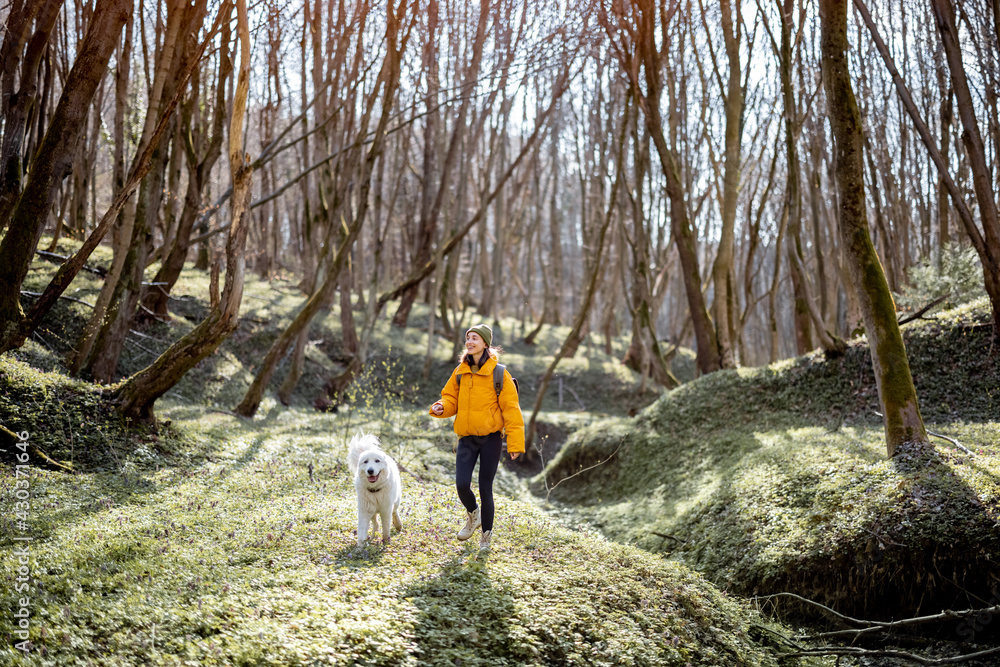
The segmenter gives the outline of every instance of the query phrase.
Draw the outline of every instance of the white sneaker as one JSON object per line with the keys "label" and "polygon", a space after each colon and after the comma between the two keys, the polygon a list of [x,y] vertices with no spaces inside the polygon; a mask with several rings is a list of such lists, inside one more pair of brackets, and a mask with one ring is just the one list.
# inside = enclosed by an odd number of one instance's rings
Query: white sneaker
{"label": "white sneaker", "polygon": [[483,531],[481,538],[480,545],[480,551],[490,550],[491,543],[492,531],[489,531]]}
{"label": "white sneaker", "polygon": [[469,539],[477,528],[481,527],[481,518],[480,514],[481,510],[478,506],[473,512],[469,512],[465,526],[458,532],[457,537],[458,541],[464,541]]}

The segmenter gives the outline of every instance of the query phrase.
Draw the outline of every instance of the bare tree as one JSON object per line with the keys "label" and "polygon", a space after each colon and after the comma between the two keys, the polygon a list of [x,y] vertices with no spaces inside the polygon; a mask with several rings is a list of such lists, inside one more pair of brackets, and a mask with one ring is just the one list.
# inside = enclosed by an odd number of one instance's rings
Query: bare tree
{"label": "bare tree", "polygon": [[540,410],[549,383],[554,372],[560,361],[579,345],[591,308],[601,272],[602,260],[607,232],[615,212],[619,208],[617,200],[624,176],[622,164],[628,124],[627,120],[620,120],[621,130],[617,139],[617,158],[614,162],[616,173],[602,218],[596,229],[587,234],[592,250],[587,262],[586,290],[570,331],[540,380],[532,412],[525,430],[525,448],[531,448],[535,435],[537,414]]}
{"label": "bare tree", "polygon": [[[150,170],[139,189],[134,211],[126,209],[114,261],[72,365],[74,371],[86,370],[96,381],[108,383],[114,379],[127,334],[131,327],[143,288],[143,275],[152,247],[152,236],[161,207],[169,144],[160,139],[154,146]],[[168,6],[166,34],[162,51],[157,61],[149,108],[156,112],[147,114],[140,146],[149,141],[157,119],[180,84],[188,59],[207,10],[207,0],[198,0],[190,4],[176,7]]]}
{"label": "bare tree", "polygon": [[0,350],[8,350],[19,336],[24,317],[20,302],[20,289],[61,181],[71,170],[75,149],[84,130],[91,103],[131,8],[129,0],[112,0],[97,7],[44,137],[29,166],[27,182],[10,209],[10,214],[0,219],[0,229],[8,228],[0,245]]}
{"label": "bare tree", "polygon": [[23,161],[27,154],[24,142],[27,135],[28,116],[32,107],[39,104],[38,73],[62,4],[57,0],[38,1],[14,0],[7,18],[4,39],[0,49],[0,91],[0,110],[3,114],[3,141],[0,147],[0,216],[0,231],[8,225],[11,212],[21,192],[24,169]]}
{"label": "bare tree", "polygon": [[664,49],[669,48],[670,39],[656,39],[656,30],[666,31],[668,23],[676,12],[676,6],[669,12],[659,10],[652,0],[631,0],[631,2],[612,8],[613,15],[602,10],[599,14],[602,25],[610,41],[612,51],[628,81],[641,110],[659,157],[666,183],[666,189],[670,202],[671,232],[680,256],[682,276],[697,343],[697,365],[702,374],[721,369],[718,340],[702,293],[696,234],[690,223],[685,192],[677,160],[664,135],[660,108],[662,63],[665,56],[657,47],[658,40]]}
{"label": "bare tree", "polygon": [[863,135],[860,117],[849,74],[847,27],[847,0],[820,0],[819,7],[821,20],[823,80],[829,108],[829,117],[836,143],[836,172],[840,203],[840,231],[849,271],[862,310],[884,420],[888,456],[893,456],[901,444],[909,442],[927,442],[927,436],[923,423],[905,349],[896,319],[894,303],[868,231],[867,207],[864,192]]}
{"label": "bare tree", "polygon": [[[246,0],[236,0],[238,22],[237,35],[240,47],[240,62],[229,127],[229,144],[228,149],[232,186],[231,224],[229,228],[226,247],[226,274],[223,290],[217,294],[217,284],[213,285],[211,309],[207,317],[196,328],[172,345],[153,364],[129,378],[117,392],[116,399],[123,415],[127,418],[144,422],[155,422],[153,408],[156,400],[176,384],[188,370],[215,351],[237,326],[243,290],[245,269],[245,246],[250,222],[249,203],[253,169],[248,155],[244,153],[243,127],[247,108],[251,59]],[[232,5],[224,3],[221,10],[231,14]]]}
{"label": "bare tree", "polygon": [[[387,50],[377,82],[377,90],[369,95],[359,125],[359,133],[362,138],[368,134],[368,123],[377,101],[381,105],[381,111],[370,147],[365,154],[359,177],[358,209],[334,253],[324,282],[307,300],[291,323],[273,344],[261,365],[253,382],[236,410],[242,416],[252,416],[258,408],[264,392],[278,364],[302,329],[308,325],[324,303],[328,301],[338,283],[341,269],[364,223],[369,203],[369,196],[374,166],[381,150],[399,82],[401,59],[410,36],[414,18],[414,12],[407,13],[408,0],[400,0],[398,7],[392,4],[387,8],[385,41]],[[359,151],[362,142],[357,141]],[[381,89],[381,96],[376,93]]]}
{"label": "bare tree", "polygon": [[936,24],[940,34],[951,76],[952,85],[963,129],[962,138],[968,158],[982,226],[982,233],[973,225],[966,224],[966,230],[976,248],[983,266],[985,288],[992,304],[994,331],[1000,333],[1000,215],[997,204],[997,195],[976,113],[973,98],[963,60],[962,48],[959,42],[954,9],[950,0],[930,0]]}
{"label": "bare tree", "polygon": [[[173,237],[160,268],[155,275],[143,298],[143,311],[159,318],[166,318],[169,294],[180,275],[187,257],[194,225],[203,208],[203,196],[212,170],[222,151],[224,125],[227,112],[226,90],[233,70],[232,59],[223,57],[217,75],[214,116],[211,127],[203,125],[203,115],[197,111],[200,101],[197,85],[193,85],[190,96],[181,113],[180,134],[183,140],[183,150],[187,167],[187,183],[183,206]],[[230,43],[230,29],[228,23],[223,23],[222,44]]]}

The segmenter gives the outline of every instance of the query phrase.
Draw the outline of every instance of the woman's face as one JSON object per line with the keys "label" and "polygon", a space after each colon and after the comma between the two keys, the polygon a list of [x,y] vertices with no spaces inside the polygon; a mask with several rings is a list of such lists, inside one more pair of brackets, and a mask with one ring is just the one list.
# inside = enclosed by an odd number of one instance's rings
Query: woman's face
{"label": "woman's face", "polygon": [[469,331],[466,336],[466,349],[473,359],[478,360],[478,359],[486,348],[485,342],[478,333]]}

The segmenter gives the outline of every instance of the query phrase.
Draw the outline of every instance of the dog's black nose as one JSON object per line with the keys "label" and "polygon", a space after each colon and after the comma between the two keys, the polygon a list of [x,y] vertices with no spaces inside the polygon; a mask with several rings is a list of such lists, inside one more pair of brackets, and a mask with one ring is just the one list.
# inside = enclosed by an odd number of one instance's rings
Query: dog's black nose
{"label": "dog's black nose", "polygon": [[367,471],[369,475],[374,475],[374,470],[373,468],[369,468]]}

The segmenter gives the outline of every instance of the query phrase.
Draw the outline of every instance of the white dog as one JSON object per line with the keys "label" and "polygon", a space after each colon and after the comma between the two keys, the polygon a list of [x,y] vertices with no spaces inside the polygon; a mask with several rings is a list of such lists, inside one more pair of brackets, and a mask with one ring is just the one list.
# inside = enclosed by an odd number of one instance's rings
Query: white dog
{"label": "white dog", "polygon": [[357,539],[358,547],[363,547],[367,539],[371,522],[376,533],[379,525],[378,518],[381,517],[383,543],[388,544],[390,540],[389,523],[391,515],[392,524],[399,532],[402,528],[398,512],[402,497],[401,482],[397,465],[380,447],[380,441],[373,435],[360,432],[351,439],[348,450],[348,465],[354,476],[357,495],[357,510],[358,516]]}

